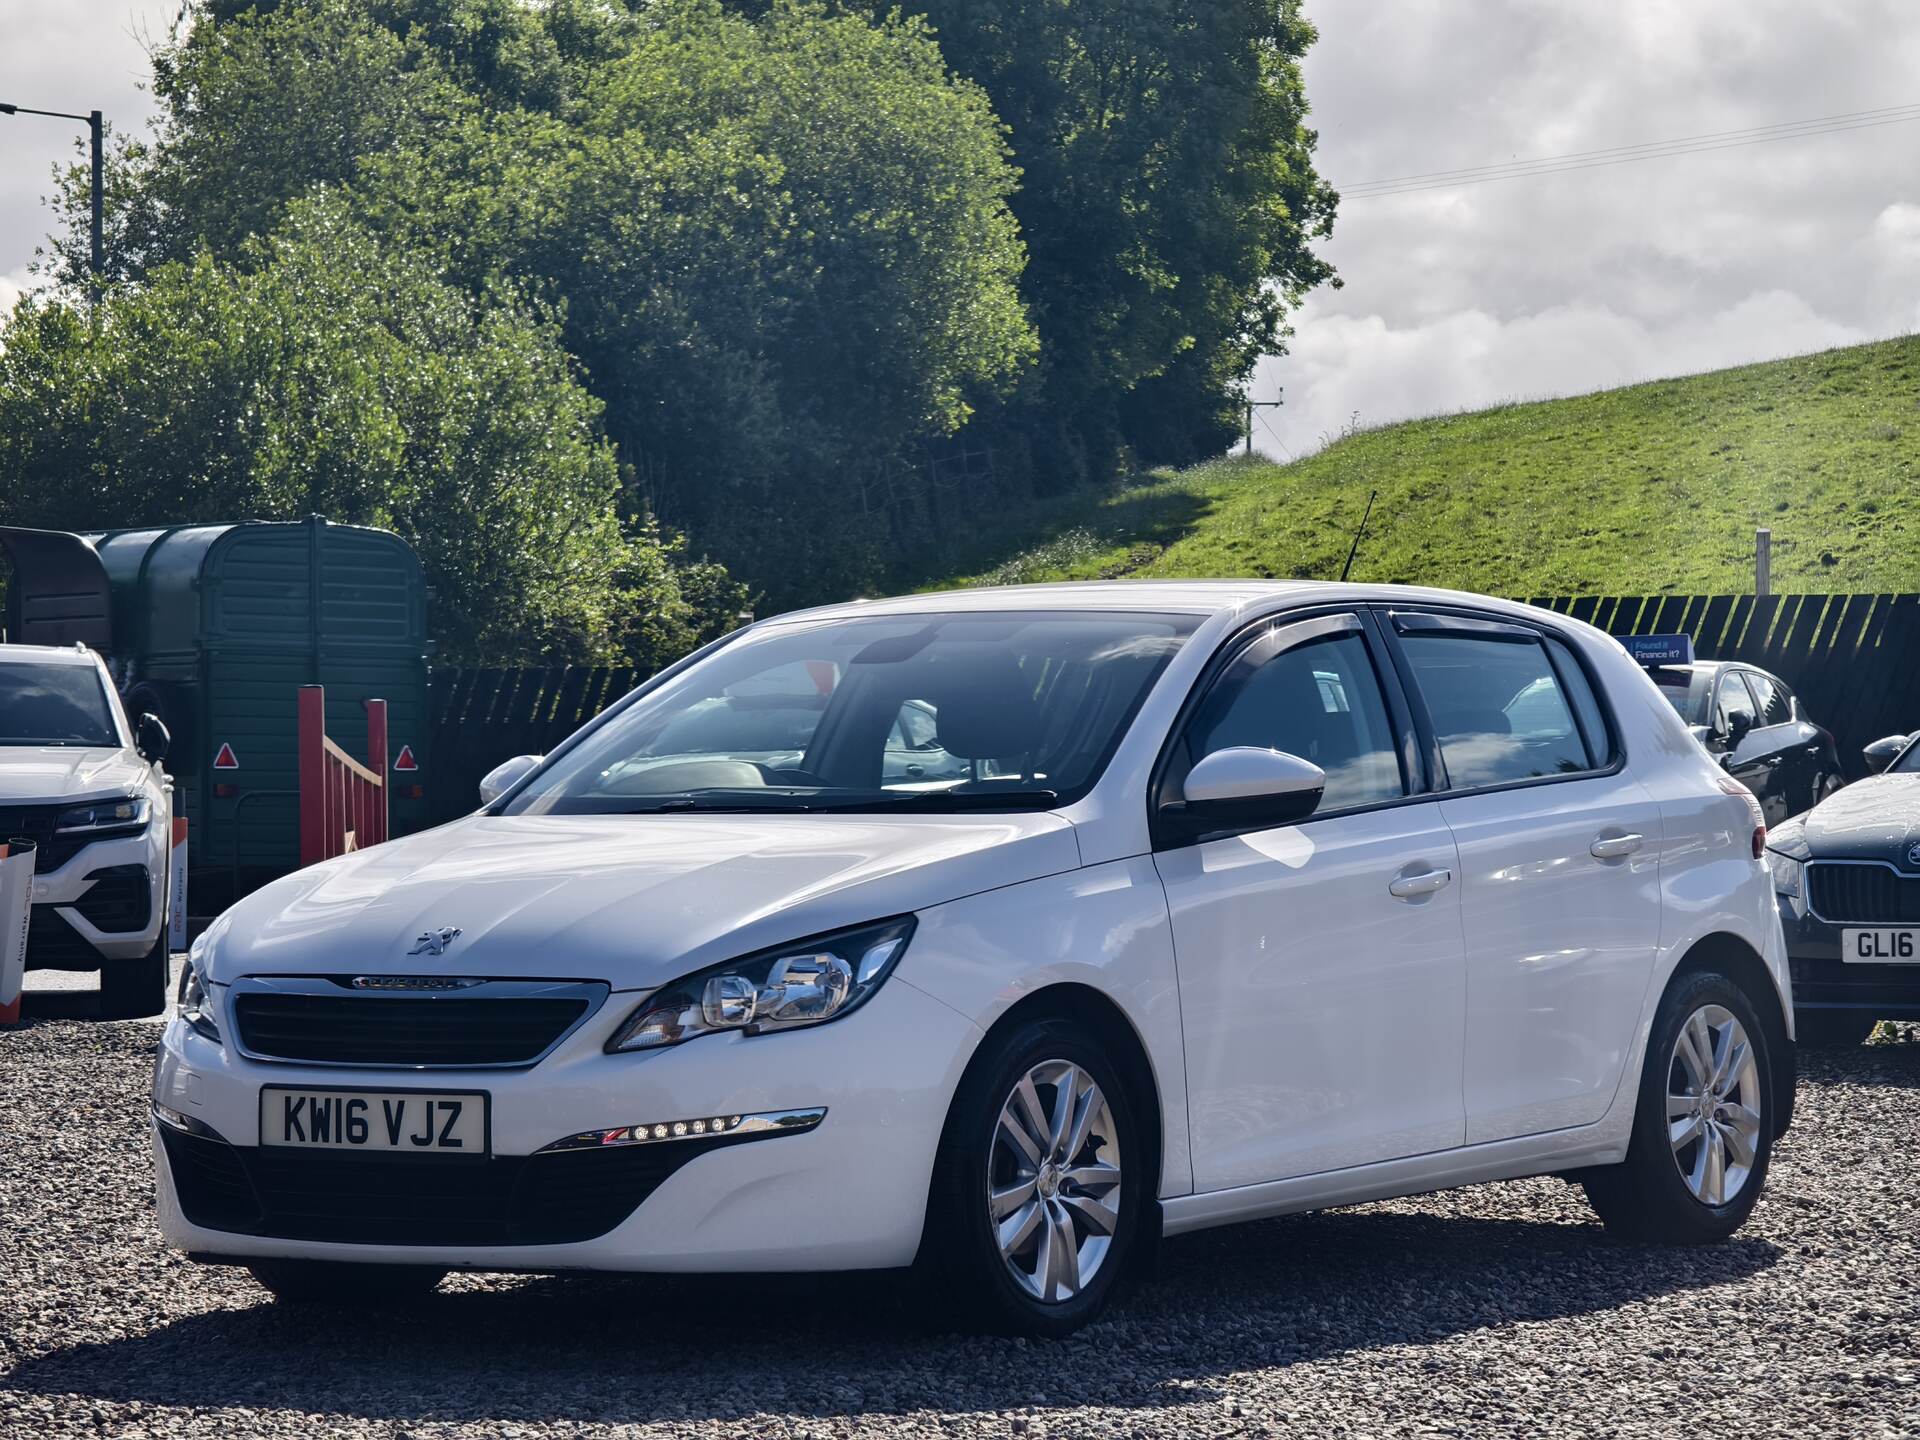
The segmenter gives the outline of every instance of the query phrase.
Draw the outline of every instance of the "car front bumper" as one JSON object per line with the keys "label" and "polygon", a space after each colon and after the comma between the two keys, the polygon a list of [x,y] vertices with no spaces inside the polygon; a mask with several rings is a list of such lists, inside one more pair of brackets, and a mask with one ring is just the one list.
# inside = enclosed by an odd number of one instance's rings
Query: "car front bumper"
{"label": "car front bumper", "polygon": [[1799,911],[1788,897],[1777,897],[1788,952],[1795,1009],[1801,1013],[1847,1013],[1880,1019],[1920,1019],[1920,965],[1849,964],[1842,959],[1841,928]]}
{"label": "car front bumper", "polygon": [[[871,1269],[908,1265],[919,1247],[933,1162],[952,1095],[979,1033],[958,1013],[896,976],[860,1011],[818,1029],[757,1037],[715,1036],[651,1054],[607,1055],[602,1046],[639,997],[618,993],[542,1062],[523,1070],[371,1070],[250,1060],[173,1019],[164,1031],[153,1091],[156,1113],[185,1117],[195,1134],[183,1135],[179,1120],[154,1121],[161,1228],[169,1243],[200,1258],[228,1262],[284,1257],[514,1271],[764,1272]],[[379,1196],[351,1201],[339,1178],[370,1157],[260,1147],[260,1091],[266,1086],[486,1092],[490,1103],[491,1158],[411,1157],[397,1195],[392,1167],[377,1165]],[[736,1143],[674,1140],[630,1148],[625,1158],[590,1150],[577,1165],[539,1151],[577,1133],[709,1116],[746,1116],[825,1110],[814,1128]],[[599,1234],[581,1234],[583,1214],[612,1221]],[[447,1243],[436,1243],[435,1217],[444,1217]]]}
{"label": "car front bumper", "polygon": [[[28,969],[97,970],[116,961],[141,959],[152,951],[163,927],[166,907],[165,884],[167,853],[161,824],[155,823],[143,834],[96,841],[84,847],[57,869],[34,877],[26,965]],[[101,885],[124,887],[135,868],[142,872],[135,883],[145,894],[144,917],[131,928],[101,928],[79,906]]]}

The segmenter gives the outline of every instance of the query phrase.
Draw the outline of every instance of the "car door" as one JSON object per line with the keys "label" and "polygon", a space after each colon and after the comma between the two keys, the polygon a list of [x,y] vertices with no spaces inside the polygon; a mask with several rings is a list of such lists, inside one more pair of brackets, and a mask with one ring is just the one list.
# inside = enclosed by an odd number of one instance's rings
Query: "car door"
{"label": "car door", "polygon": [[1454,844],[1435,804],[1407,798],[1426,783],[1409,742],[1405,705],[1367,622],[1355,612],[1263,627],[1230,646],[1169,750],[1155,799],[1178,800],[1180,782],[1198,758],[1235,745],[1274,748],[1311,760],[1328,774],[1319,811],[1300,823],[1212,835],[1156,831],[1156,861],[1171,909],[1186,1047],[1195,1187],[1214,1191],[1459,1146],[1464,1126],[1460,1081],[1465,979]]}
{"label": "car door", "polygon": [[1787,754],[1781,749],[1778,729],[1763,724],[1760,707],[1742,671],[1730,668],[1721,673],[1715,689],[1715,734],[1717,743],[1724,748],[1723,763],[1728,772],[1760,800],[1768,825],[1777,825],[1794,813],[1789,803],[1792,773]]}
{"label": "car door", "polygon": [[[1822,785],[1828,777],[1826,734],[1799,713],[1791,691],[1778,678],[1758,670],[1744,670],[1743,676],[1753,697],[1757,714],[1755,738],[1763,744],[1763,753],[1778,757],[1774,769],[1783,819],[1796,815],[1818,802]],[[1768,824],[1780,823],[1769,811]]]}
{"label": "car door", "polygon": [[1622,1079],[1661,933],[1659,806],[1623,768],[1617,741],[1585,669],[1571,647],[1537,627],[1463,614],[1395,611],[1389,625],[1417,720],[1432,743],[1447,790],[1438,807],[1458,845],[1467,982],[1463,1079],[1467,1143],[1480,1143],[1592,1123],[1605,1113]]}

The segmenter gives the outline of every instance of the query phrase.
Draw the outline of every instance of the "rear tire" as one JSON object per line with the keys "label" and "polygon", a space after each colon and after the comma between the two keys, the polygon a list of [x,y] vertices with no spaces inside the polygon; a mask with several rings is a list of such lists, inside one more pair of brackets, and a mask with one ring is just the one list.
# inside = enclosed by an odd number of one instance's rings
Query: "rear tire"
{"label": "rear tire", "polygon": [[134,960],[103,962],[100,983],[100,1013],[103,1018],[113,1020],[137,1019],[160,1015],[166,1011],[170,960],[166,930],[164,924],[153,947],[146,955]]}
{"label": "rear tire", "polygon": [[1738,983],[1721,973],[1701,972],[1679,977],[1662,1000],[1653,1024],[1639,1084],[1634,1124],[1626,1162],[1585,1172],[1580,1183],[1608,1231],[1623,1238],[1671,1244],[1711,1243],[1729,1238],[1746,1221],[1765,1184],[1775,1130],[1772,1097],[1772,1059],[1760,1015]]}
{"label": "rear tire", "polygon": [[1846,1012],[1813,1012],[1796,1015],[1797,1042],[1804,1048],[1855,1048],[1866,1041],[1878,1024],[1873,1017],[1862,1017]]}
{"label": "rear tire", "polygon": [[990,1039],[967,1071],[949,1113],[933,1175],[926,1225],[916,1270],[936,1322],[1009,1335],[1063,1338],[1098,1318],[1141,1250],[1143,1215],[1155,1177],[1149,1174],[1151,1147],[1117,1068],[1085,1028],[1058,1017],[1026,1023]]}
{"label": "rear tire", "polygon": [[254,1279],[280,1302],[382,1306],[420,1298],[432,1292],[448,1272],[434,1267],[288,1259],[261,1259],[247,1266]]}

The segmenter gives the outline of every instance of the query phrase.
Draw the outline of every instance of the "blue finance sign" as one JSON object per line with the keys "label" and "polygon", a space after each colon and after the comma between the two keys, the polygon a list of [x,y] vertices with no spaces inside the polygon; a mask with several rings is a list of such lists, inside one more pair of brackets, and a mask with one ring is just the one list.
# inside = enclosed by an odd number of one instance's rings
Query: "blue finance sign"
{"label": "blue finance sign", "polygon": [[1643,667],[1692,664],[1695,658],[1692,636],[1683,635],[1656,635],[1624,637],[1622,642],[1635,662]]}

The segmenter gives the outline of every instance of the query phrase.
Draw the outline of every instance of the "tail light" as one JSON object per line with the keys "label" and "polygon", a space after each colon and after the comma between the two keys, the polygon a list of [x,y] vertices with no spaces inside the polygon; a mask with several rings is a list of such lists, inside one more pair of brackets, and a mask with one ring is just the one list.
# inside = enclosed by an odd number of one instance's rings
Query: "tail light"
{"label": "tail light", "polygon": [[1767,830],[1762,806],[1750,789],[1730,777],[1722,776],[1717,783],[1723,792],[1743,799],[1746,803],[1753,826],[1752,839],[1752,855],[1755,860],[1765,858]]}

